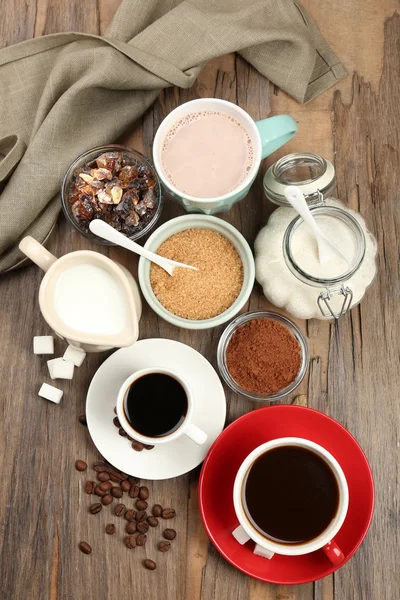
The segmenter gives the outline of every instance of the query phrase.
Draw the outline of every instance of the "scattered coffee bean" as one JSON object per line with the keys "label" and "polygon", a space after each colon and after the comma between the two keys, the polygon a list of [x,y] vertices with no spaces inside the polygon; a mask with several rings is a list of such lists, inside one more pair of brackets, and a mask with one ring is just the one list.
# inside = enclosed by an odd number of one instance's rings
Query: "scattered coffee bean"
{"label": "scattered coffee bean", "polygon": [[115,406],[114,409],[114,413],[117,414],[117,410]]}
{"label": "scattered coffee bean", "polygon": [[85,471],[87,468],[87,464],[85,461],[81,460],[76,460],[75,465],[76,470],[81,471]]}
{"label": "scattered coffee bean", "polygon": [[97,496],[102,497],[104,497],[105,496],[107,492],[100,489],[100,486],[98,485],[95,490],[94,492]]}
{"label": "scattered coffee bean", "polygon": [[144,500],[139,499],[139,500],[136,501],[136,505],[135,505],[138,510],[144,510],[148,507],[148,503]]}
{"label": "scattered coffee bean", "polygon": [[170,541],[160,541],[158,545],[158,549],[162,552],[170,551],[171,545]]}
{"label": "scattered coffee bean", "polygon": [[104,471],[97,474],[97,479],[101,482],[109,481],[110,477],[109,473],[106,471]]}
{"label": "scattered coffee bean", "polygon": [[94,462],[93,468],[96,472],[101,473],[99,472],[107,471],[108,469],[107,465],[103,462],[96,462],[95,464]]}
{"label": "scattered coffee bean", "polygon": [[144,446],[141,442],[137,441],[133,441],[132,443],[132,447],[135,451],[140,452],[144,449]]}
{"label": "scattered coffee bean", "polygon": [[120,422],[117,416],[113,418],[113,424],[118,428],[122,427],[121,426]]}
{"label": "scattered coffee bean", "polygon": [[87,481],[85,485],[85,486],[84,490],[86,494],[93,494],[96,488],[96,483],[93,481]]}
{"label": "scattered coffee bean", "polygon": [[136,521],[130,521],[132,522],[128,522],[126,526],[126,531],[128,534],[132,534],[136,533],[137,529],[137,525]]}
{"label": "scattered coffee bean", "polygon": [[177,534],[175,530],[173,529],[165,529],[163,533],[164,538],[170,541],[171,541],[175,539]]}
{"label": "scattered coffee bean", "polygon": [[140,533],[136,538],[136,542],[137,546],[143,546],[146,544],[147,540],[147,535],[142,533]]}
{"label": "scattered coffee bean", "polygon": [[123,480],[120,485],[122,491],[125,492],[129,492],[131,485],[128,480]]}
{"label": "scattered coffee bean", "polygon": [[82,552],[86,554],[90,554],[92,552],[92,548],[91,547],[88,543],[83,541],[79,543],[79,548]]}
{"label": "scattered coffee bean", "polygon": [[147,519],[148,524],[152,527],[157,527],[159,524],[159,522],[157,518],[153,516],[149,516]]}
{"label": "scattered coffee bean", "polygon": [[133,485],[132,485],[130,490],[129,492],[129,496],[132,498],[137,498],[139,494],[139,486],[135,484]]}
{"label": "scattered coffee bean", "polygon": [[108,535],[113,535],[115,533],[116,529],[115,525],[112,523],[108,524],[107,523],[105,530]]}
{"label": "scattered coffee bean", "polygon": [[137,539],[133,536],[127,536],[125,539],[125,543],[128,549],[134,549],[138,544],[137,543]]}
{"label": "scattered coffee bean", "polygon": [[117,505],[115,509],[115,514],[117,517],[121,517],[125,516],[126,510],[126,506],[123,504],[121,503]]}
{"label": "scattered coffee bean", "polygon": [[128,440],[132,442],[133,440],[133,438],[128,435],[126,436]]}
{"label": "scattered coffee bean", "polygon": [[110,474],[110,479],[115,483],[120,483],[125,477],[120,473],[116,471],[111,471]]}
{"label": "scattered coffee bean", "polygon": [[137,531],[139,531],[141,533],[147,533],[149,529],[149,525],[146,521],[142,521],[137,524]]}
{"label": "scattered coffee bean", "polygon": [[142,500],[147,500],[149,496],[149,491],[147,487],[145,486],[141,486],[139,489],[139,498]]}
{"label": "scattered coffee bean", "polygon": [[120,474],[122,478],[121,480],[129,479],[128,478],[128,474],[124,473],[125,472],[120,471]]}
{"label": "scattered coffee bean", "polygon": [[176,513],[174,509],[172,508],[167,508],[163,510],[161,515],[163,519],[171,519],[175,517],[176,515]]}
{"label": "scattered coffee bean", "polygon": [[102,507],[101,503],[95,503],[91,505],[89,509],[90,513],[94,515],[99,513],[102,509]]}
{"label": "scattered coffee bean", "polygon": [[136,519],[137,523],[139,523],[147,519],[147,514],[145,510],[139,510],[136,515]]}
{"label": "scattered coffee bean", "polygon": [[153,560],[149,559],[145,559],[143,562],[144,567],[149,570],[155,570],[156,568],[156,564]]}
{"label": "scattered coffee bean", "polygon": [[157,504],[155,504],[152,509],[152,513],[155,517],[159,517],[162,515],[163,509],[161,505]]}
{"label": "scattered coffee bean", "polygon": [[144,446],[146,450],[151,450],[156,446],[148,444],[147,444],[145,445]]}
{"label": "scattered coffee bean", "polygon": [[113,488],[112,483],[109,481],[104,481],[99,485],[99,489],[103,491],[107,492]]}
{"label": "scattered coffee bean", "polygon": [[123,496],[123,492],[121,488],[116,486],[114,486],[113,488],[112,486],[111,492],[112,496],[116,498],[120,498]]}
{"label": "scattered coffee bean", "polygon": [[127,435],[125,431],[121,426],[119,429],[119,435],[123,437],[126,437]]}
{"label": "scattered coffee bean", "polygon": [[138,484],[140,480],[139,479],[139,478],[133,476],[129,476],[128,479],[129,483],[132,485]]}
{"label": "scattered coffee bean", "polygon": [[127,521],[131,521],[135,520],[135,518],[137,514],[135,510],[131,509],[127,510],[124,516]]}
{"label": "scattered coffee bean", "polygon": [[85,414],[81,414],[79,417],[79,421],[82,425],[87,426],[86,414],[85,416]]}
{"label": "scattered coffee bean", "polygon": [[101,503],[105,506],[106,506],[112,503],[113,499],[113,497],[111,494],[107,494],[101,499]]}

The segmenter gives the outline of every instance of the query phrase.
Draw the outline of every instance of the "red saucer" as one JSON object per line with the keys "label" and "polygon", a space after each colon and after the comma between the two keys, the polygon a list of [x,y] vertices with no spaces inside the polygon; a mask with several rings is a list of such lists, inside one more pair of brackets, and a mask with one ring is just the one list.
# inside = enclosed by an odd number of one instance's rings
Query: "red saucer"
{"label": "red saucer", "polygon": [[[255,410],[236,420],[221,433],[211,448],[203,464],[199,482],[199,505],[203,524],[209,537],[219,552],[234,566],[248,575],[269,583],[282,584],[302,584],[325,577],[339,568],[352,557],[362,542],[367,532],[372,518],[374,502],[374,491],[372,475],[368,462],[361,448],[351,434],[335,420],[316,410],[292,405],[280,405]],[[238,468],[248,454],[259,445],[272,439],[287,436],[304,437],[325,447],[339,461],[347,480],[349,491],[349,508],[344,524],[335,538],[345,555],[345,561],[339,566],[333,565],[321,551],[294,557],[276,555],[270,560],[253,555],[254,542],[249,542],[242,546],[231,535],[238,524],[233,505],[233,485]]]}

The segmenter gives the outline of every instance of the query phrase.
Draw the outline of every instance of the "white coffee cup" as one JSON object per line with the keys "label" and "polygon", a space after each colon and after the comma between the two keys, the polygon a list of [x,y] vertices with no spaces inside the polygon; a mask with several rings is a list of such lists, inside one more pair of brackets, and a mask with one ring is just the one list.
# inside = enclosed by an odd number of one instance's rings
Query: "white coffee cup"
{"label": "white coffee cup", "polygon": [[[240,544],[244,544],[251,539],[256,543],[254,553],[270,559],[276,554],[292,556],[297,556],[307,554],[322,549],[332,563],[339,564],[344,560],[344,556],[334,539],[344,522],[348,508],[349,496],[347,482],[342,469],[337,461],[325,448],[307,439],[292,437],[274,439],[259,446],[250,453],[243,462],[236,475],[233,492],[233,499],[235,511],[240,524],[233,532],[233,536]],[[283,544],[265,537],[256,529],[247,516],[243,507],[242,497],[247,473],[258,457],[268,451],[280,446],[293,446],[305,448],[314,452],[326,461],[335,476],[339,491],[339,505],[336,513],[330,524],[322,533],[312,540],[301,544]]]}
{"label": "white coffee cup", "polygon": [[[130,437],[147,445],[154,445],[166,443],[177,439],[183,435],[187,436],[194,442],[199,445],[203,445],[207,439],[207,434],[191,422],[192,421],[194,405],[194,397],[188,384],[179,374],[172,370],[167,368],[153,367],[139,370],[128,377],[122,385],[118,393],[116,409],[117,409],[117,415],[122,427]],[[125,414],[124,405],[125,398],[133,383],[140,378],[150,374],[163,374],[172,377],[179,382],[186,394],[187,400],[187,411],[183,422],[173,431],[169,434],[158,437],[152,437],[143,435],[135,430],[128,421]]]}

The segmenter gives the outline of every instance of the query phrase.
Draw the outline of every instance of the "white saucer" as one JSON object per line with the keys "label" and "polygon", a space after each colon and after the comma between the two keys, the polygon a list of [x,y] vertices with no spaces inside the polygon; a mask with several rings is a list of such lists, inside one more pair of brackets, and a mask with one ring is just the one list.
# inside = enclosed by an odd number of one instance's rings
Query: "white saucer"
{"label": "white saucer", "polygon": [[[226,403],[224,390],[217,374],[211,365],[199,352],[184,344],[169,339],[146,339],[136,342],[133,346],[116,351],[99,367],[92,380],[87,394],[86,417],[89,431],[95,445],[104,458],[121,471],[140,478],[156,480],[173,478],[186,473],[200,464],[204,459],[210,447],[224,427],[226,412]],[[199,446],[183,435],[177,440],[155,446],[153,450],[134,451],[126,438],[119,436],[116,428],[113,423],[115,405],[119,389],[127,377],[137,370],[152,367],[168,367],[182,374],[191,388],[194,396],[193,423],[205,431],[208,436],[206,444]]]}

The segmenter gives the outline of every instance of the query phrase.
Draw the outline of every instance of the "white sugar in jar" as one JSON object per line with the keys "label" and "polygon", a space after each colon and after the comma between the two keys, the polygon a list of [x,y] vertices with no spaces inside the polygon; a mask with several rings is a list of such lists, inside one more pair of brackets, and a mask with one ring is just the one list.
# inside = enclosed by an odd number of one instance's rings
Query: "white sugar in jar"
{"label": "white sugar in jar", "polygon": [[[299,318],[338,318],[348,310],[360,302],[376,273],[376,243],[360,214],[346,207],[338,200],[332,197],[324,198],[335,186],[334,166],[317,155],[302,153],[283,157],[268,170],[264,179],[264,187],[267,197],[281,206],[271,216],[267,224],[259,233],[255,242],[256,258],[256,277],[269,301],[276,306],[284,308],[292,315]],[[319,261],[317,243],[309,227],[288,204],[282,191],[289,184],[297,185],[303,192],[317,222],[323,231],[344,253],[347,259],[337,256],[322,265]]]}

